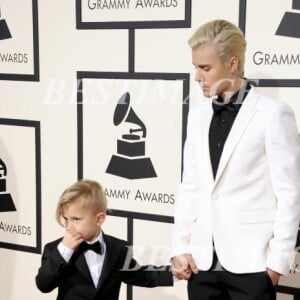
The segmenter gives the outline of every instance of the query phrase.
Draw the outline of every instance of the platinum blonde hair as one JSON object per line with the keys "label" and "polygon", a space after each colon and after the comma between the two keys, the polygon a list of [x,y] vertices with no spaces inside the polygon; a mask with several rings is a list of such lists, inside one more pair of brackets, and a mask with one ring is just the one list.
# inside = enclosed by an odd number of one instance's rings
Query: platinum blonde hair
{"label": "platinum blonde hair", "polygon": [[204,24],[197,29],[188,41],[189,46],[194,50],[200,46],[205,44],[209,44],[213,46],[217,54],[220,58],[224,66],[229,62],[230,58],[237,57],[239,61],[239,65],[238,72],[240,76],[243,76],[244,70],[245,57],[246,45],[246,41],[243,33],[238,27],[231,23],[225,20],[214,20]]}
{"label": "platinum blonde hair", "polygon": [[104,192],[102,186],[98,182],[91,180],[86,179],[76,182],[67,188],[62,194],[59,200],[56,211],[56,219],[61,226],[62,224],[62,219],[64,212],[71,204],[75,203],[79,203],[83,209],[90,209],[96,213],[96,214],[102,212],[106,213],[107,207],[107,200]]}

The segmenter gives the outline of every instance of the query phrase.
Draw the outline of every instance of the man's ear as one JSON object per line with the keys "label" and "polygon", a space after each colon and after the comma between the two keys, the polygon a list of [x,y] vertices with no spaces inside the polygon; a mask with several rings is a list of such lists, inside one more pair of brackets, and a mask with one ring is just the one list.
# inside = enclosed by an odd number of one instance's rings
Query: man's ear
{"label": "man's ear", "polygon": [[104,223],[106,216],[106,214],[102,212],[101,212],[96,215],[96,219],[97,225],[102,226],[103,222]]}
{"label": "man's ear", "polygon": [[239,61],[238,57],[234,56],[232,57],[231,57],[228,64],[229,68],[230,71],[233,75],[237,73],[239,69]]}

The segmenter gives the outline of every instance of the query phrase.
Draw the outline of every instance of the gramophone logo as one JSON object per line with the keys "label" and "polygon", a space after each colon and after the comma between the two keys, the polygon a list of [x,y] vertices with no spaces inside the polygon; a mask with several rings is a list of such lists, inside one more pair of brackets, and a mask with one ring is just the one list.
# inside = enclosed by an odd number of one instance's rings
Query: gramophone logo
{"label": "gramophone logo", "polygon": [[6,183],[7,169],[5,164],[0,158],[0,212],[16,211],[15,204],[14,206],[13,200],[11,196],[6,190]]}
{"label": "gramophone logo", "polygon": [[12,37],[9,29],[5,19],[2,19],[1,10],[1,5],[0,8],[0,40],[8,39]]}
{"label": "gramophone logo", "polygon": [[137,179],[157,177],[156,173],[153,166],[150,158],[145,156],[145,147],[146,129],[145,125],[130,106],[130,95],[127,91],[121,97],[115,109],[113,121],[115,126],[119,125],[123,122],[134,124],[138,128],[130,128],[129,134],[123,134],[121,138],[117,140],[117,154],[113,155],[112,156],[106,171],[107,173],[129,179]]}
{"label": "gramophone logo", "polygon": [[295,10],[299,10],[299,11],[291,12],[285,12],[285,13],[278,28],[276,32],[276,35],[287,36],[289,37],[300,38],[300,4],[300,0],[293,0],[292,8]]}

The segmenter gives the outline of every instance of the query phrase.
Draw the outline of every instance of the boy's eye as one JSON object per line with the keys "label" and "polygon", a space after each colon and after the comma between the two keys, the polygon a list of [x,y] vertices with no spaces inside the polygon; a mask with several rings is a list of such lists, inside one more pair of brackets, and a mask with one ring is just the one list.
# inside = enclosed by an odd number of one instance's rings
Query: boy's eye
{"label": "boy's eye", "polygon": [[77,223],[82,219],[79,218],[74,218],[71,220]]}

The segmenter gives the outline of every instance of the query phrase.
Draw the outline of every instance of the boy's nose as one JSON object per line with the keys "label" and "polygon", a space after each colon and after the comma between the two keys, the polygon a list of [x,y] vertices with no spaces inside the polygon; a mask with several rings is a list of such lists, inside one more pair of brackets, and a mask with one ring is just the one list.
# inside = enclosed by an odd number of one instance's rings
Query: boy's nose
{"label": "boy's nose", "polygon": [[72,228],[72,223],[70,222],[66,222],[66,228],[67,230],[71,230]]}

